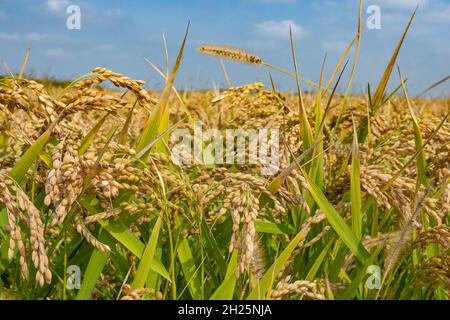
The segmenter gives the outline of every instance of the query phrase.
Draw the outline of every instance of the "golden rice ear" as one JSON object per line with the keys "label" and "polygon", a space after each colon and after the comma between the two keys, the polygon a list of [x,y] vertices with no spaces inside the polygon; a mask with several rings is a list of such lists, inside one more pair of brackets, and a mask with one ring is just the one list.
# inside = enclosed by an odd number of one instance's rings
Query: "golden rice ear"
{"label": "golden rice ear", "polygon": [[263,59],[256,55],[242,49],[230,47],[219,45],[204,45],[197,48],[198,52],[207,55],[215,56],[237,61],[242,62],[249,64],[260,65],[264,63]]}

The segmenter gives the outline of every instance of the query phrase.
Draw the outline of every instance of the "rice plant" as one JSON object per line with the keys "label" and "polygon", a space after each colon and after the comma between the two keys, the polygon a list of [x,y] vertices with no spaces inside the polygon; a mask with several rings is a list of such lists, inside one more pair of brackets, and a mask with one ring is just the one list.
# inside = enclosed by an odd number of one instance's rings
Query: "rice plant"
{"label": "rice plant", "polygon": [[[406,27],[373,95],[351,96],[350,88],[357,63],[361,38],[361,5],[357,33],[327,81],[322,70],[319,84],[300,77],[301,64],[297,64],[295,44],[291,33],[293,73],[270,65],[257,55],[244,50],[221,45],[202,45],[198,52],[267,68],[291,78],[297,87],[296,95],[280,92],[273,81],[230,87],[219,92],[177,92],[174,84],[188,37],[188,29],[173,67],[164,71],[150,63],[166,81],[162,92],[146,91],[143,82],[104,68],[97,68],[62,88],[24,78],[27,55],[20,73],[1,78],[0,90],[0,299],[306,299],[448,299],[450,282],[449,177],[450,140],[449,99],[410,98],[400,68],[398,72],[401,80],[396,90],[389,92],[387,86],[414,15]],[[178,128],[194,135],[196,120],[212,130],[280,128],[280,168],[269,176],[261,174],[261,163],[205,164],[178,164],[173,161],[171,133]],[[350,74],[344,93],[337,91],[345,72]],[[347,56],[351,48],[357,49],[350,70]],[[315,92],[306,94],[301,90],[304,82],[313,87]],[[107,80],[118,89],[109,89],[103,85]],[[210,146],[205,142],[198,147],[202,152]]]}

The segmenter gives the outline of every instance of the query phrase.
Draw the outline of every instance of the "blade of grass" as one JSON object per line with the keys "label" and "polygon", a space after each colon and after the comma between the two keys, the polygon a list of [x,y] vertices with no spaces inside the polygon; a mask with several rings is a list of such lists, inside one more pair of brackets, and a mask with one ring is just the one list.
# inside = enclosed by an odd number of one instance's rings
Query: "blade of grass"
{"label": "blade of grass", "polygon": [[162,219],[160,214],[154,226],[148,242],[145,249],[140,262],[134,279],[132,283],[132,288],[136,289],[144,287],[146,281],[148,277],[151,267],[158,241],[159,233]]}
{"label": "blade of grass", "polygon": [[18,79],[22,79],[23,75],[27,62],[28,61],[31,48],[29,47],[27,50],[27,51],[22,64],[18,77]]}
{"label": "blade of grass", "polygon": [[275,276],[279,273],[286,262],[287,261],[298,244],[305,236],[305,231],[301,230],[291,241],[279,256],[275,260],[271,267],[267,270],[260,280],[259,285],[254,289],[249,294],[246,299],[251,300],[261,299],[265,297],[269,292]]}
{"label": "blade of grass", "polygon": [[301,135],[304,147],[307,149],[313,145],[313,136],[311,127],[308,121],[305,107],[301,89],[300,82],[298,76],[298,69],[296,56],[293,37],[292,29],[290,25],[290,41],[292,56],[296,78],[297,96],[298,94],[299,111],[300,119]]}
{"label": "blade of grass", "polygon": [[[315,125],[314,132],[316,140],[322,138],[322,131],[319,131],[322,120],[324,115],[322,108],[322,87],[326,61],[328,55],[325,55],[323,60],[322,67],[320,75],[318,91],[316,95],[315,108]],[[311,165],[310,170],[310,174],[314,179],[319,186],[323,187],[323,171],[324,165],[323,146],[323,142],[318,144],[317,148],[314,151],[312,158],[314,159]]]}
{"label": "blade of grass", "polygon": [[[323,169],[323,158],[324,156],[323,143],[318,141],[322,138],[323,134],[323,129],[325,125],[327,115],[330,110],[332,102],[336,92],[338,86],[342,78],[344,72],[348,64],[348,60],[342,69],[334,86],[331,94],[328,100],[325,110],[323,114],[320,118],[320,123],[317,128],[315,139],[315,144],[318,143],[318,148],[316,147],[313,154],[311,167],[311,175],[320,187],[322,187]],[[305,195],[305,199],[309,196]]]}
{"label": "blade of grass", "polygon": [[[370,112],[372,115],[376,113],[386,100],[384,98],[385,91],[391,75],[399,53],[407,33],[411,25],[417,11],[418,5],[412,15],[406,27],[386,68],[376,90],[374,95],[370,100]],[[369,121],[364,121],[359,129],[358,136],[360,143],[364,142],[367,136],[368,132]]]}
{"label": "blade of grass", "polygon": [[[167,108],[168,102],[177,73],[182,59],[185,46],[189,29],[189,24],[188,24],[181,47],[179,51],[177,59],[175,64],[170,75],[167,80],[163,91],[161,95],[155,110],[145,125],[143,130],[138,140],[136,151],[140,151],[153,140],[158,134],[158,130],[160,129],[160,125]],[[147,157],[148,152],[141,157],[144,162]]]}
{"label": "blade of grass", "polygon": [[80,144],[80,146],[77,152],[79,156],[80,156],[84,155],[86,151],[87,151],[95,137],[95,136],[102,126],[109,115],[111,113],[107,113],[104,117],[99,120],[98,122],[88,133],[82,140]]}
{"label": "blade of grass", "polygon": [[119,135],[119,137],[118,142],[121,144],[126,145],[127,141],[128,132],[131,122],[133,114],[133,112],[139,100],[137,99],[130,110],[129,111],[125,122]]}
{"label": "blade of grass", "polygon": [[226,272],[226,263],[221,251],[218,246],[216,239],[213,234],[210,227],[207,223],[204,217],[203,218],[201,224],[202,233],[204,236],[210,253],[214,258],[221,270],[222,275]]}
{"label": "blade of grass", "polygon": [[184,237],[180,242],[177,252],[177,255],[181,265],[185,279],[192,297],[195,300],[203,299],[201,296],[201,282],[198,276],[194,258],[188,240]]}
{"label": "blade of grass", "polygon": [[[183,107],[184,110],[191,124],[195,123],[190,112],[189,111],[185,101],[184,100],[179,93],[175,86],[172,86],[172,89],[178,99]],[[149,60],[146,58],[145,57],[146,62],[162,77],[167,81],[167,79],[168,79],[160,69],[161,68],[159,68]]]}
{"label": "blade of grass", "polygon": [[357,39],[356,45],[354,59],[352,68],[348,81],[346,90],[344,96],[344,101],[345,101],[349,93],[357,65],[360,51],[362,34],[362,17],[363,1],[361,0],[359,2],[359,6],[358,23],[356,41]]}
{"label": "blade of grass", "polygon": [[167,43],[164,31],[162,34],[162,35],[164,47],[165,63],[165,78],[168,79],[170,70],[169,63],[169,57]]}
{"label": "blade of grass", "polygon": [[297,79],[298,80],[302,81],[312,86],[313,87],[317,87],[319,86],[315,83],[305,78],[299,76],[290,72],[265,62],[263,62],[263,65],[267,67],[272,69],[289,76]]}
{"label": "blade of grass", "polygon": [[436,82],[430,86],[417,96],[417,98],[424,96],[427,93],[443,83],[445,83],[449,78],[450,80],[450,75]]}
{"label": "blade of grass", "polygon": [[389,80],[397,59],[399,53],[407,33],[411,25],[416,13],[418,9],[418,5],[412,15],[405,29],[399,42],[398,43],[396,48],[387,66],[376,90],[372,101],[373,103],[372,108],[375,112],[379,108],[381,103],[383,99],[383,96]]}
{"label": "blade of grass", "polygon": [[334,208],[329,202],[318,186],[314,184],[312,180],[301,167],[300,169],[307,182],[307,186],[309,191],[314,199],[321,210],[326,216],[328,221],[332,227],[350,250],[360,262],[364,264],[369,257],[368,253],[361,242],[352,231],[345,221]]}
{"label": "blade of grass", "polygon": [[351,42],[346,49],[342,55],[335,68],[334,69],[332,74],[327,84],[326,85],[324,91],[323,89],[324,94],[328,91],[331,85],[341,66],[343,64],[351,49],[354,45],[357,40],[357,35]]}
{"label": "blade of grass", "polygon": [[220,60],[221,67],[223,72],[225,81],[229,89],[232,86],[224,63],[223,60]]}
{"label": "blade of grass", "polygon": [[315,278],[318,271],[329,251],[331,247],[335,242],[335,239],[332,239],[322,250],[319,256],[318,256],[309,270],[307,275],[304,279],[308,281],[313,281]]}
{"label": "blade of grass", "polygon": [[350,285],[343,293],[342,296],[338,297],[338,299],[347,300],[354,298],[359,286],[364,279],[364,278],[367,274],[367,268],[374,263],[376,259],[380,253],[383,247],[379,246],[373,252],[369,258],[358,271],[355,276],[354,276]]}
{"label": "blade of grass", "polygon": [[212,295],[211,294],[210,300],[231,300],[234,294],[236,283],[235,270],[236,272],[238,254],[236,250],[234,250],[227,268],[225,279]]}
{"label": "blade of grass", "polygon": [[278,234],[288,234],[292,233],[292,230],[289,230],[289,227],[285,225],[277,224],[272,222],[257,220],[255,222],[255,231],[259,233]]}
{"label": "blade of grass", "polygon": [[61,118],[60,116],[52,122],[48,128],[30,147],[25,153],[16,163],[10,173],[9,176],[13,179],[19,184],[23,178],[28,170],[38,157],[40,153],[50,138],[54,128]]}
{"label": "blade of grass", "polygon": [[267,188],[267,190],[273,194],[276,194],[279,190],[281,186],[293,170],[297,167],[299,163],[309,155],[312,154],[315,148],[321,140],[315,142],[315,144],[305,151],[295,159],[294,160],[289,166],[277,175],[270,183]]}
{"label": "blade of grass", "polygon": [[[145,247],[144,243],[141,242],[137,236],[130,232],[126,226],[122,223],[117,221],[110,221],[100,221],[98,222],[108,233],[111,236],[116,240],[139,259],[142,257]],[[151,263],[152,265],[152,270],[153,270],[165,278],[165,279],[170,280],[169,274],[165,267],[159,259],[154,258]],[[102,210],[97,210],[90,205],[89,200],[85,197],[81,197],[80,202],[83,206],[90,214],[94,214],[102,212]]]}
{"label": "blade of grass", "polygon": [[416,159],[416,163],[418,174],[419,180],[421,184],[426,185],[427,181],[426,172],[426,157],[424,149],[422,149],[423,141],[418,122],[413,110],[410,99],[409,99],[405,84],[404,85],[403,77],[401,73],[400,69],[397,65],[398,69],[398,72],[402,87],[403,91],[407,104],[411,117],[414,131],[415,143],[416,150],[421,150],[417,155]]}
{"label": "blade of grass", "polygon": [[347,85],[341,105],[339,115],[333,130],[334,133],[339,125],[342,114],[345,112],[347,105],[347,100],[351,87],[359,58],[361,44],[362,32],[362,15],[363,1],[359,0],[359,6],[358,23],[356,39],[356,44],[355,53],[354,57],[353,64],[347,84]]}
{"label": "blade of grass", "polygon": [[351,167],[350,182],[351,208],[352,229],[357,239],[361,241],[362,235],[362,214],[361,210],[362,206],[361,193],[360,170],[359,148],[356,125],[352,116],[353,132],[352,157]]}
{"label": "blade of grass", "polygon": [[[105,252],[95,249],[90,257],[88,265],[84,274],[83,279],[80,290],[78,292],[76,298],[78,300],[87,300],[91,298],[92,292],[110,256],[110,252]],[[100,241],[109,245],[112,247],[113,243],[108,243],[108,236],[107,238],[103,232],[99,237],[99,241]]]}

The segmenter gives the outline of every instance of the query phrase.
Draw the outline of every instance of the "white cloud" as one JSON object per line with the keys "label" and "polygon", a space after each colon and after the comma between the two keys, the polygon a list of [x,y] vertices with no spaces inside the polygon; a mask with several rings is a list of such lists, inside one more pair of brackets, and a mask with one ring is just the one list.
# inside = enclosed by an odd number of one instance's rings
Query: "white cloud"
{"label": "white cloud", "polygon": [[118,9],[110,9],[105,12],[105,15],[108,17],[114,18],[121,17],[124,15],[123,11],[122,11]]}
{"label": "white cloud", "polygon": [[94,46],[90,46],[86,48],[86,49],[79,52],[78,53],[85,56],[101,55],[108,54],[108,56],[112,56],[113,53],[116,52],[113,45],[111,44],[102,43]]}
{"label": "white cloud", "polygon": [[342,40],[332,40],[330,41],[323,41],[321,44],[321,48],[328,53],[335,53],[340,54],[344,53],[347,48],[349,44],[349,42],[346,42]]}
{"label": "white cloud", "polygon": [[94,47],[95,50],[104,51],[109,51],[113,49],[114,48],[113,45],[109,44],[99,44]]}
{"label": "white cloud", "polygon": [[397,10],[411,10],[415,9],[418,4],[420,8],[424,8],[428,6],[429,2],[429,0],[379,0],[372,3],[379,5],[383,8]]}
{"label": "white cloud", "polygon": [[266,21],[256,24],[256,30],[259,36],[264,36],[270,38],[285,39],[289,39],[289,27],[291,27],[294,38],[304,34],[303,28],[291,20],[287,20],[277,21],[269,20],[271,21]]}
{"label": "white cloud", "polygon": [[255,3],[270,4],[285,4],[294,3],[297,1],[295,0],[250,0],[250,1]]}
{"label": "white cloud", "polygon": [[66,7],[70,5],[70,1],[66,0],[46,0],[46,4],[48,9],[53,12],[59,12],[63,10],[65,10]]}
{"label": "white cloud", "polygon": [[0,33],[0,40],[7,42],[31,42],[48,40],[52,38],[51,36],[47,34],[35,33],[24,34],[10,33]]}
{"label": "white cloud", "polygon": [[36,43],[42,43],[49,44],[54,43],[60,45],[63,43],[73,43],[77,41],[72,38],[63,35],[40,33],[27,33],[23,34],[19,33],[8,33],[0,32],[0,41],[5,43],[9,43],[13,45],[18,44],[22,44],[24,43],[28,45]]}
{"label": "white cloud", "polygon": [[426,13],[425,16],[426,19],[431,22],[450,22],[450,4],[449,6],[439,9],[431,10]]}
{"label": "white cloud", "polygon": [[70,52],[62,48],[53,48],[45,50],[44,54],[49,57],[54,58],[69,58],[73,55]]}

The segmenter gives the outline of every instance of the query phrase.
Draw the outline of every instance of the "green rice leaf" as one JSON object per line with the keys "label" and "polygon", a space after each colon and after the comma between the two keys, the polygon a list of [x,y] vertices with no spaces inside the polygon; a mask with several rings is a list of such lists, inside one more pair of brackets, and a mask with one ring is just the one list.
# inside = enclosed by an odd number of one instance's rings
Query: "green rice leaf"
{"label": "green rice leaf", "polygon": [[185,279],[192,297],[194,300],[202,299],[201,292],[201,282],[198,276],[198,268],[196,267],[195,260],[192,253],[188,240],[185,238],[180,241],[180,243],[177,251],[177,255],[181,265]]}
{"label": "green rice leaf", "polygon": [[326,216],[328,221],[332,227],[341,238],[345,244],[361,263],[364,263],[369,257],[368,253],[361,242],[357,237],[352,231],[345,221],[334,208],[329,202],[318,186],[314,184],[311,178],[304,172],[303,173],[304,177],[306,178],[307,182],[308,189],[319,207]]}
{"label": "green rice leaf", "polygon": [[152,264],[154,257],[155,252],[157,245],[162,218],[159,216],[154,226],[148,242],[144,251],[131,287],[135,289],[144,287],[147,278],[151,269]]}
{"label": "green rice leaf", "polygon": [[362,206],[361,193],[360,170],[359,149],[357,133],[356,127],[352,117],[353,127],[353,131],[352,158],[350,178],[350,187],[351,203],[352,225],[352,229],[357,239],[361,240],[362,236]]}

